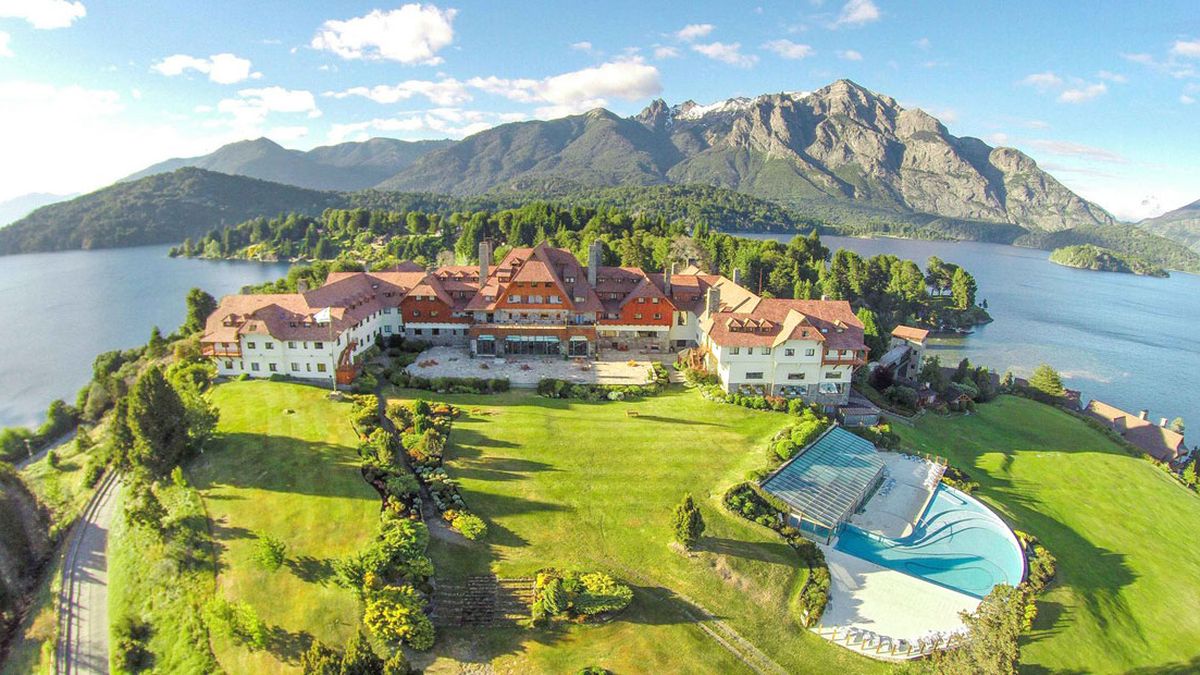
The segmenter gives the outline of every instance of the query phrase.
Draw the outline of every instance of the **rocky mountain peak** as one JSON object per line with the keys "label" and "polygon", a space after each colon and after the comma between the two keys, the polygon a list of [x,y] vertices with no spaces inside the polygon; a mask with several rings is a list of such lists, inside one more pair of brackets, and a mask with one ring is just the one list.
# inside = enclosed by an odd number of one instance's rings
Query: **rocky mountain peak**
{"label": "rocky mountain peak", "polygon": [[658,98],[653,101],[635,117],[635,120],[643,124],[653,131],[660,132],[666,129],[670,124],[672,117],[672,110],[663,99]]}

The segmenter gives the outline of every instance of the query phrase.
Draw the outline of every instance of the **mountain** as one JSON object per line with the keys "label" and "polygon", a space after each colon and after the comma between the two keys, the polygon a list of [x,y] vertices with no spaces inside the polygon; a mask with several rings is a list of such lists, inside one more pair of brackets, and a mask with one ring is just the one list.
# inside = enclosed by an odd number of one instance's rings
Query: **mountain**
{"label": "mountain", "polygon": [[68,199],[74,195],[61,195],[46,193],[30,193],[0,202],[0,227],[16,221],[39,207]]}
{"label": "mountain", "polygon": [[1200,199],[1192,203],[1163,214],[1157,217],[1143,220],[1136,225],[1140,228],[1186,245],[1193,250],[1200,254]]}
{"label": "mountain", "polygon": [[725,187],[800,209],[843,205],[899,214],[917,214],[1051,231],[1116,222],[1105,210],[1079,197],[1041,169],[1032,158],[1012,148],[994,148],[976,138],[952,136],[939,120],[919,109],[904,109],[892,98],[868,90],[846,79],[810,93],[785,93],[733,99],[702,107],[691,100],[673,107],[658,99],[633,118],[622,118],[602,108],[556,120],[506,124],[475,134],[452,146],[431,152],[383,183],[378,188],[469,195],[504,187],[508,183],[551,176],[595,187],[622,185],[697,184]]}
{"label": "mountain", "polygon": [[44,206],[0,231],[0,255],[39,251],[106,248],[179,242],[187,237],[198,237],[217,227],[234,224],[253,217],[291,211],[314,214],[343,203],[344,197],[339,193],[308,190],[297,187],[188,167],[114,185],[64,202]]}
{"label": "mountain", "polygon": [[210,154],[199,157],[169,159],[135,173],[122,180],[131,181],[157,174],[171,172],[184,167],[194,167],[227,174],[243,176],[311,189],[348,191],[368,188],[401,171],[427,152],[449,146],[453,140],[410,141],[382,138],[318,147],[306,152],[284,148],[267,137],[225,145]]}

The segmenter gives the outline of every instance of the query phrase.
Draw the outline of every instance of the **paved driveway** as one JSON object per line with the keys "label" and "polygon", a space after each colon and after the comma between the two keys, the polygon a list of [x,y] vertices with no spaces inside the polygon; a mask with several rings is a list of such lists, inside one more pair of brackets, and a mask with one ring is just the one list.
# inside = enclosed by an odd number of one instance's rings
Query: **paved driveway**
{"label": "paved driveway", "polygon": [[82,674],[107,674],[109,669],[107,578],[107,537],[116,509],[116,496],[120,483],[119,478],[111,476],[105,479],[70,536],[59,602],[59,642],[57,648],[57,673]]}

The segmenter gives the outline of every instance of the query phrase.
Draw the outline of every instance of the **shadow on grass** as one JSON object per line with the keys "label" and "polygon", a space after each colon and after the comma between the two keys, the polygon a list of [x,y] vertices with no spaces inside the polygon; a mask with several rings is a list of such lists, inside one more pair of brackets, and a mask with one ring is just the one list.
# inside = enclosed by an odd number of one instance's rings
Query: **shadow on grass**
{"label": "shadow on grass", "polygon": [[727,427],[728,425],[712,422],[708,422],[697,420],[673,418],[655,415],[649,415],[639,414],[637,417],[631,418],[631,422],[647,421],[688,426],[702,426]]}
{"label": "shadow on grass", "polygon": [[470,456],[466,453],[459,452],[459,447],[453,450],[459,460],[454,468],[455,477],[491,481],[506,481],[521,480],[528,477],[524,474],[556,471],[561,471],[547,463],[516,458],[484,456],[480,452]]}
{"label": "shadow on grass", "polygon": [[1192,674],[1200,672],[1200,656],[1195,656],[1185,662],[1179,662],[1157,666],[1140,668],[1129,671],[1129,675],[1179,675]]}
{"label": "shadow on grass", "polygon": [[290,664],[298,663],[302,654],[310,648],[314,640],[312,635],[305,631],[291,632],[278,625],[270,627],[267,637],[266,650],[281,660]]}
{"label": "shadow on grass", "polygon": [[702,537],[695,547],[696,551],[705,552],[771,563],[797,565],[798,561],[797,553],[784,542],[753,542],[717,537]]}
{"label": "shadow on grass", "polygon": [[332,561],[328,559],[320,559],[305,555],[286,559],[285,564],[297,578],[304,582],[325,585],[329,583],[333,577],[334,573]]}
{"label": "shadow on grass", "polygon": [[321,442],[312,442],[289,437],[252,433],[226,433],[215,442],[216,448],[197,458],[189,468],[189,477],[196,488],[204,492],[204,499],[223,498],[211,494],[215,488],[248,488],[303,495],[375,500],[376,496],[361,479],[358,458],[353,448]]}

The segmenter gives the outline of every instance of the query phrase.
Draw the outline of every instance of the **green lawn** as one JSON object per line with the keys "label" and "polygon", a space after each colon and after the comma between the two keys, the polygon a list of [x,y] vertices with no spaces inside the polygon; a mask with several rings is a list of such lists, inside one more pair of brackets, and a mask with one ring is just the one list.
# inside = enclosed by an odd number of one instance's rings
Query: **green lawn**
{"label": "green lawn", "polygon": [[[787,416],[707,402],[696,393],[673,388],[664,395],[633,403],[555,401],[520,392],[494,396],[438,396],[465,409],[450,433],[447,472],[461,480],[467,504],[487,521],[491,531],[482,543],[464,547],[435,540],[430,550],[439,576],[456,576],[493,571],[502,576],[528,575],[545,566],[603,569],[635,585],[635,604],[615,621],[603,626],[575,626],[554,630],[500,630],[468,634],[451,631],[440,637],[429,672],[455,672],[459,662],[490,662],[502,672],[571,672],[591,663],[620,672],[738,672],[745,668],[683,615],[677,594],[688,596],[723,618],[746,638],[792,672],[880,670],[876,664],[839,649],[795,626],[786,613],[789,592],[805,578],[794,552],[772,531],[726,514],[718,503],[723,490],[765,462],[765,441],[787,422]],[[697,554],[689,559],[671,549],[670,511],[687,491],[697,498],[709,528]],[[401,391],[398,399],[430,394]]]}
{"label": "green lawn", "polygon": [[[213,402],[220,408],[219,438],[210,450],[189,465],[187,475],[203,496],[217,547],[218,576],[216,592],[230,600],[248,602],[272,629],[271,646],[264,652],[252,652],[214,635],[213,647],[219,662],[227,672],[273,672],[297,670],[299,653],[313,637],[340,647],[359,624],[360,612],[355,594],[332,583],[330,561],[362,548],[375,532],[380,500],[359,474],[355,436],[348,421],[350,403],[329,402],[326,390],[296,384],[248,381],[222,384],[213,391]],[[287,543],[286,564],[277,571],[265,571],[255,560],[257,532],[267,533]]]}
{"label": "green lawn", "polygon": [[1059,561],[1059,579],[1039,605],[1040,614],[1034,631],[1023,644],[1022,659],[1029,672],[1125,672],[1137,669],[1155,672],[1194,672],[1200,668],[1200,587],[1194,581],[1200,577],[1200,499],[1145,460],[1129,456],[1107,438],[1066,413],[1024,399],[1006,396],[965,417],[924,416],[914,428],[893,425],[908,445],[945,456],[982,485],[976,494],[999,511],[1014,527],[1037,535]]}

